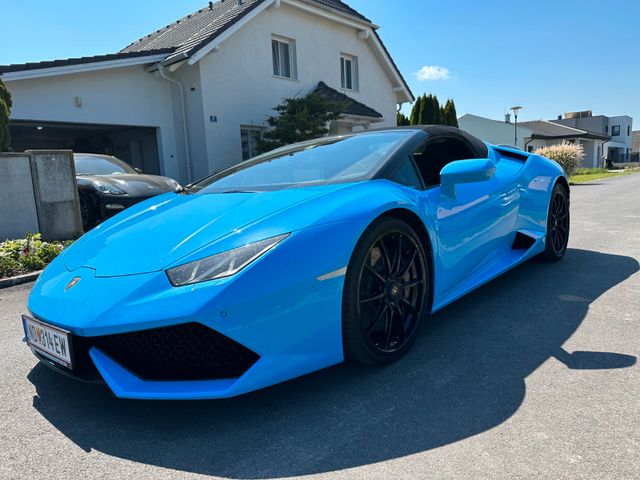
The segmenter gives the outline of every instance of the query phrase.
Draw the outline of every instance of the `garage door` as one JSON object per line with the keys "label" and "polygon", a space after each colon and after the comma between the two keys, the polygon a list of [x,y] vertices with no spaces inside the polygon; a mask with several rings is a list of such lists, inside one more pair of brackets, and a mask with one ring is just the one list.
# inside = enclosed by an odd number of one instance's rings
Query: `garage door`
{"label": "garage door", "polygon": [[16,121],[10,123],[13,150],[17,152],[33,149],[70,149],[78,153],[97,153],[113,155],[140,169],[149,174],[161,174],[158,151],[157,134],[157,129],[153,127],[88,124],[30,121]]}

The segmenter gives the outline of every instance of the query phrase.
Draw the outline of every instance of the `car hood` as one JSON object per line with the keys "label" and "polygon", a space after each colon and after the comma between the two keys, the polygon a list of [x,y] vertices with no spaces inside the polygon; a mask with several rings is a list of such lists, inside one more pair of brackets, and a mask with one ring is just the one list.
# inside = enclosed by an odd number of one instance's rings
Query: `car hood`
{"label": "car hood", "polygon": [[[147,273],[161,270],[190,254],[225,236],[238,233],[252,224],[267,222],[270,216],[280,212],[286,212],[295,206],[341,188],[337,185],[294,189],[269,192],[183,195],[171,193],[152,198],[132,207],[100,225],[86,234],[62,253],[66,268],[72,271],[82,267],[94,268],[97,276],[104,277]],[[277,226],[269,225],[264,229],[267,235],[277,227],[281,233],[289,227],[286,221],[280,221]],[[299,225],[300,214],[295,218]]]}
{"label": "car hood", "polygon": [[125,174],[121,175],[100,176],[84,175],[79,175],[77,178],[88,181],[98,181],[112,185],[132,196],[151,196],[173,191],[174,187],[169,182],[169,178],[160,176],[140,174]]}

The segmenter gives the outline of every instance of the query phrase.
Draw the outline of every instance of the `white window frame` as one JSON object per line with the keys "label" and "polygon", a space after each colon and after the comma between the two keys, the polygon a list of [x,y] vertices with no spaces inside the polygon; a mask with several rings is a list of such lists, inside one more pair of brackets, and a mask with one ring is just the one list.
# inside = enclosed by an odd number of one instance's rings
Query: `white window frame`
{"label": "white window frame", "polygon": [[[359,91],[359,78],[358,57],[343,53],[340,56],[340,67],[341,87],[343,90],[354,91]],[[348,85],[347,68],[347,62],[350,62],[351,68],[351,86]]]}
{"label": "white window frame", "polygon": [[[271,40],[271,53],[272,57],[273,77],[278,78],[292,80],[297,80],[297,67],[296,40],[276,35],[272,35]],[[276,53],[274,50],[274,43],[279,44],[287,45],[289,52],[289,70],[290,76],[283,75],[283,70],[281,64],[279,69],[276,66]],[[280,50],[280,46],[277,51],[279,56]]]}
{"label": "white window frame", "polygon": [[[251,142],[251,133],[258,133],[259,138],[261,138],[266,128],[256,126],[246,125],[240,125],[241,150],[242,160],[243,162],[252,158],[258,155],[258,151],[253,151],[253,146]],[[247,132],[249,137],[248,148],[248,157],[244,159],[244,151],[242,147],[242,137],[244,132]]]}

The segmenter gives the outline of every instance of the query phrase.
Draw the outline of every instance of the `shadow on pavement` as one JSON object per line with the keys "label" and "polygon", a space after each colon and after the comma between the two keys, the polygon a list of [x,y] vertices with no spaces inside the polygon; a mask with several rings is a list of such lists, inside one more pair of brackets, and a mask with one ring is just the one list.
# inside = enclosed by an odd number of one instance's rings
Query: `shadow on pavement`
{"label": "shadow on pavement", "polygon": [[491,429],[508,419],[521,405],[525,392],[525,378],[552,356],[571,369],[624,368],[635,364],[635,357],[605,352],[566,352],[561,346],[581,324],[591,302],[638,271],[640,265],[633,258],[572,249],[558,265],[531,261],[471,294],[435,315],[424,329],[411,352],[400,362],[382,369],[346,364],[236,399],[205,402],[155,403],[117,400],[104,386],[81,384],[51,372],[44,366],[36,366],[28,377],[38,390],[33,405],[52,425],[87,452],[92,449],[129,460],[184,471],[235,478],[284,477],[332,471],[392,459],[439,447]]}

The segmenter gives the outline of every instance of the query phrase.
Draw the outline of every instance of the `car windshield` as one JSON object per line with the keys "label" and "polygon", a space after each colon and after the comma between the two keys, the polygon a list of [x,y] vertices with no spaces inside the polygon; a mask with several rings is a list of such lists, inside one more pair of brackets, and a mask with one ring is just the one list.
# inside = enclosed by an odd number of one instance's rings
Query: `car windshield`
{"label": "car windshield", "polygon": [[200,181],[189,188],[191,193],[212,193],[274,190],[298,187],[360,181],[370,178],[386,161],[413,133],[408,131],[387,131],[346,136],[325,138],[283,147],[252,159]]}
{"label": "car windshield", "polygon": [[126,163],[114,157],[106,156],[80,155],[75,154],[74,159],[75,167],[77,175],[96,175],[101,176],[112,175],[137,174],[138,172]]}

